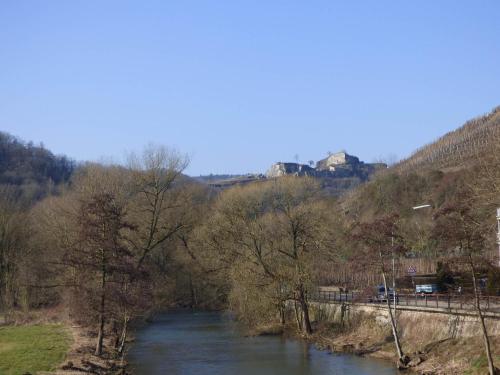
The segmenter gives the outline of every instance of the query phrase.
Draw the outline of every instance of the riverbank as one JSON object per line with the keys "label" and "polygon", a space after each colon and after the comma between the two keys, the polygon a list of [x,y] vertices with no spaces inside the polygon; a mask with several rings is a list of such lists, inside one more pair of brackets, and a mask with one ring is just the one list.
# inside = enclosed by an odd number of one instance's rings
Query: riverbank
{"label": "riverbank", "polygon": [[[478,375],[487,373],[486,362],[483,352],[483,343],[474,317],[455,316],[447,314],[429,314],[414,312],[402,311],[397,314],[403,349],[412,359],[410,371],[420,374],[445,375],[461,374]],[[370,358],[383,359],[395,367],[396,357],[390,328],[385,309],[362,310],[351,307],[342,312],[339,305],[313,305],[311,309],[311,315],[314,321],[314,333],[308,337],[299,333],[294,319],[291,315],[286,326],[276,323],[260,324],[245,332],[246,336],[280,336],[307,341],[320,349],[336,353],[347,353]],[[73,324],[65,317],[63,312],[52,309],[16,314],[4,329],[15,329],[20,333],[23,329],[30,340],[20,340],[30,344],[35,344],[33,348],[43,348],[44,338],[52,337],[44,331],[36,331],[41,327],[65,333],[69,343],[65,349],[60,346],[57,337],[49,340],[50,350],[57,349],[57,355],[51,357],[51,362],[40,369],[46,371],[42,374],[74,375],[89,371],[95,374],[125,374],[129,372],[126,361],[116,355],[113,343],[105,340],[105,354],[101,358],[93,355],[95,344],[95,332]],[[500,322],[491,320],[487,322],[491,335],[492,353],[500,353]],[[36,373],[29,361],[22,359],[18,361],[22,367],[14,367],[0,363],[0,373],[10,374],[6,370],[9,366],[16,369],[12,374],[27,372]],[[0,353],[3,359],[16,357],[8,353],[16,339],[3,340],[0,333]],[[39,360],[28,354],[29,359],[42,363],[44,359]],[[498,367],[500,356],[494,356]],[[50,352],[40,350],[46,354]]]}
{"label": "riverbank", "polygon": [[[430,318],[420,313],[403,314],[398,312],[399,329],[404,352],[411,358],[410,367],[406,372],[430,375],[450,375],[459,374],[476,375],[487,374],[486,358],[484,357],[482,338],[474,327],[474,319],[456,318],[434,315]],[[362,311],[347,310],[342,317],[338,309],[330,315],[320,308],[312,308],[314,320],[314,333],[309,336],[301,334],[297,329],[296,323],[291,319],[287,325],[271,323],[261,325],[245,332],[246,336],[279,336],[306,341],[318,348],[335,354],[342,353],[382,360],[394,367],[397,360],[390,326],[383,309],[375,313]],[[120,374],[133,373],[127,365],[126,361],[110,356],[100,358],[93,355],[95,338],[93,334],[79,327],[72,326],[71,330],[74,338],[74,343],[61,370],[91,371],[98,374]],[[500,353],[500,338],[495,324],[490,323],[489,328],[492,333],[491,341],[493,353]],[[105,342],[107,353],[114,353],[112,343]],[[494,358],[499,364],[500,355]]]}
{"label": "riverbank", "polygon": [[126,362],[116,355],[113,343],[108,340],[104,340],[104,353],[102,357],[94,356],[96,334],[87,328],[75,324],[67,318],[65,309],[59,307],[28,311],[12,311],[0,327],[0,373],[8,375],[28,374],[51,375],[80,375],[85,372],[100,375],[126,374]]}
{"label": "riverbank", "polygon": [[[462,316],[446,314],[398,311],[398,328],[404,352],[411,358],[408,371],[421,374],[444,375],[464,374],[473,375],[487,374],[487,369],[483,343],[477,319],[473,316]],[[303,336],[298,332],[295,324],[291,323],[281,328],[283,335],[297,335],[313,343],[319,348],[336,353],[350,353],[362,356],[387,360],[395,365],[397,359],[391,330],[386,310],[382,308],[358,308],[351,306],[336,305],[323,304],[311,306],[311,315],[314,321],[314,333],[309,336]],[[493,319],[486,321],[491,337],[492,353],[500,353],[500,321]],[[265,325],[261,328],[263,333],[279,332],[278,328]],[[500,362],[500,356],[494,356],[497,367]],[[295,321],[290,317],[289,322]],[[254,334],[259,330],[253,329]]]}
{"label": "riverbank", "polygon": [[[404,352],[411,358],[408,371],[415,373],[429,375],[460,375],[464,374],[473,375],[488,374],[486,359],[484,355],[484,344],[481,336],[463,338],[448,338],[436,340],[425,338],[425,331],[418,336],[402,335],[402,344]],[[348,353],[387,360],[394,364],[397,360],[392,334],[388,328],[374,327],[373,322],[374,316],[366,316],[356,325],[346,327],[338,331],[329,327],[318,327],[311,339],[318,347],[334,352]],[[491,341],[493,352],[499,353],[500,348],[500,340],[499,336],[492,336]],[[496,363],[500,363],[500,356],[495,356]]]}
{"label": "riverbank", "polygon": [[117,355],[112,342],[106,339],[104,340],[103,355],[99,356],[94,355],[95,345],[95,334],[82,326],[72,325],[68,327],[72,334],[73,338],[73,344],[67,354],[64,362],[60,364],[57,370],[51,373],[51,375],[77,375],[83,372],[101,375],[127,375],[127,362]]}

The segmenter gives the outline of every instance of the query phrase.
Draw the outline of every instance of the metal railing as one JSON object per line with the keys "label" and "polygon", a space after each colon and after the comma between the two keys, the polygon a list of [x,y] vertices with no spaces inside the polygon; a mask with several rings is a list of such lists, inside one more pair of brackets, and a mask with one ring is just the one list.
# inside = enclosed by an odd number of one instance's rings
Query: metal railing
{"label": "metal railing", "polygon": [[[396,306],[407,307],[428,308],[432,308],[448,310],[471,310],[475,309],[475,300],[473,295],[469,294],[396,294]],[[356,304],[386,304],[385,298],[376,296],[369,296],[356,292],[346,292],[318,290],[317,293],[313,294],[310,299],[317,302],[339,303],[346,302]],[[479,297],[481,307],[484,311],[495,312],[500,312],[500,297],[483,295]],[[394,305],[394,298],[390,296],[389,301],[391,306]]]}

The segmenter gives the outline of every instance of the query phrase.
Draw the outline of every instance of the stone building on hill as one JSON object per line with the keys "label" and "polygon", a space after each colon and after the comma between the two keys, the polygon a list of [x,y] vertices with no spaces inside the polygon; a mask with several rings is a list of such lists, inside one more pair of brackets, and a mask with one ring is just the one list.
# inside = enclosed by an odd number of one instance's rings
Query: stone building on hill
{"label": "stone building on hill", "polygon": [[349,155],[344,151],[336,153],[331,154],[326,158],[321,160],[316,163],[316,170],[321,171],[327,170],[328,171],[335,171],[336,167],[349,164],[350,165],[356,165],[360,163],[359,158]]}
{"label": "stone building on hill", "polygon": [[380,163],[373,164],[361,162],[358,157],[350,155],[343,151],[338,153],[330,154],[328,157],[317,162],[315,168],[305,164],[282,162],[278,162],[272,165],[266,173],[266,178],[274,178],[288,175],[305,176],[311,176],[315,177],[339,179],[344,178],[356,178],[362,181],[366,181],[372,173],[378,170],[387,168],[386,164]]}
{"label": "stone building on hill", "polygon": [[303,176],[307,175],[312,176],[316,174],[316,170],[308,165],[296,163],[278,162],[273,164],[266,173],[266,177],[270,178],[279,177],[287,175],[298,175]]}

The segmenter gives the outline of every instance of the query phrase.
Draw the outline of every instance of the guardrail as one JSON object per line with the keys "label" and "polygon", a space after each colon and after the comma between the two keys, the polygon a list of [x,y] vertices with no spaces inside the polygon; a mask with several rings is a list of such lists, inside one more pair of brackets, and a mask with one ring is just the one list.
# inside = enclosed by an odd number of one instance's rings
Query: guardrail
{"label": "guardrail", "polygon": [[[424,308],[434,308],[448,310],[471,310],[475,309],[475,300],[473,295],[467,294],[396,294],[396,306]],[[355,304],[385,304],[387,300],[377,298],[377,296],[367,296],[357,292],[341,292],[320,290],[310,298],[317,302],[323,302],[338,303],[347,302]],[[500,297],[484,295],[480,296],[480,303],[483,310],[491,312],[500,312]],[[389,302],[392,307],[395,304],[392,295]]]}

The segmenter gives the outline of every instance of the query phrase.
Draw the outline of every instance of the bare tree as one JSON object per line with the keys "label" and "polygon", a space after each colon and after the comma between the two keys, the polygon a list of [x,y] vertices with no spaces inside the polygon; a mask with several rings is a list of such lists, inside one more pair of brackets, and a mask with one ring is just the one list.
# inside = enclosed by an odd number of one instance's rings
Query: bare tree
{"label": "bare tree", "polygon": [[137,251],[138,259],[137,267],[141,267],[146,257],[153,251],[175,235],[183,226],[183,213],[179,210],[181,206],[180,201],[184,198],[182,189],[177,189],[182,179],[182,173],[189,163],[187,156],[161,146],[149,145],[144,151],[141,158],[131,154],[129,161],[129,167],[132,174],[132,188],[135,198],[131,213],[138,228],[137,237],[132,243]]}
{"label": "bare tree", "polygon": [[476,215],[468,203],[470,200],[462,196],[457,201],[445,205],[435,214],[436,224],[433,235],[440,244],[442,249],[452,256],[453,260],[452,264],[456,267],[465,267],[471,277],[474,301],[474,305],[480,325],[483,338],[485,354],[488,362],[488,370],[490,375],[494,375],[498,373],[498,369],[494,365],[490,342],[480,298],[481,294],[477,279],[481,268],[484,269],[485,266],[490,266],[488,259],[485,255],[485,245],[486,241],[484,227],[478,219]]}
{"label": "bare tree", "polygon": [[88,275],[96,275],[98,302],[97,308],[98,318],[98,337],[95,352],[98,356],[102,354],[105,324],[108,316],[107,307],[107,301],[110,297],[108,284],[111,278],[123,272],[128,272],[130,262],[131,252],[126,248],[124,237],[124,231],[130,231],[134,228],[124,220],[125,213],[123,207],[118,206],[113,196],[108,194],[94,196],[88,201],[82,202],[78,220],[79,224],[79,240],[73,248],[69,249],[65,257],[67,263],[76,266]]}
{"label": "bare tree", "polygon": [[[385,299],[389,316],[395,346],[398,357],[398,367],[405,367],[410,359],[404,354],[401,343],[397,327],[396,317],[391,308],[390,304],[391,299],[388,290],[387,276],[392,274],[393,279],[395,277],[394,270],[387,266],[388,259],[393,259],[394,255],[402,252],[402,239],[398,233],[398,228],[396,224],[397,218],[396,214],[383,216],[368,223],[360,223],[353,236],[365,246],[365,252],[358,253],[354,259],[355,262],[359,262],[361,266],[368,267],[375,267],[379,272],[383,280]],[[397,290],[393,290],[394,295]]]}
{"label": "bare tree", "polygon": [[224,258],[230,272],[236,276],[233,280],[233,291],[237,290],[243,293],[249,292],[250,285],[264,293],[282,317],[284,303],[288,299],[296,302],[301,313],[299,321],[303,330],[309,335],[313,330],[309,314],[308,294],[314,285],[313,261],[326,246],[328,238],[328,218],[326,206],[319,199],[319,187],[311,178],[297,178],[291,177],[229,190],[223,193],[216,205],[215,211],[207,225],[206,244]]}
{"label": "bare tree", "polygon": [[19,282],[19,268],[24,258],[27,254],[27,238],[29,227],[28,216],[17,206],[13,199],[7,191],[3,191],[0,197],[0,309],[4,308],[11,309],[21,302],[19,297],[22,287]]}
{"label": "bare tree", "polygon": [[[127,219],[135,229],[126,236],[127,245],[130,249],[132,257],[129,271],[126,276],[120,280],[120,288],[117,295],[121,296],[119,307],[120,314],[117,318],[120,322],[121,329],[116,342],[116,347],[119,353],[123,355],[128,333],[129,321],[151,303],[141,297],[148,296],[148,291],[154,287],[155,280],[151,275],[151,268],[144,266],[145,261],[153,252],[158,251],[184,227],[184,218],[186,213],[182,211],[183,205],[186,195],[182,185],[182,171],[186,168],[188,161],[187,157],[175,151],[162,146],[148,145],[140,157],[132,153],[129,157],[129,167],[125,170],[119,169],[114,178],[110,178],[110,186],[112,191],[118,190],[127,207]],[[94,188],[90,183],[90,190],[99,189],[99,184]],[[153,297],[149,295],[150,302]]]}

